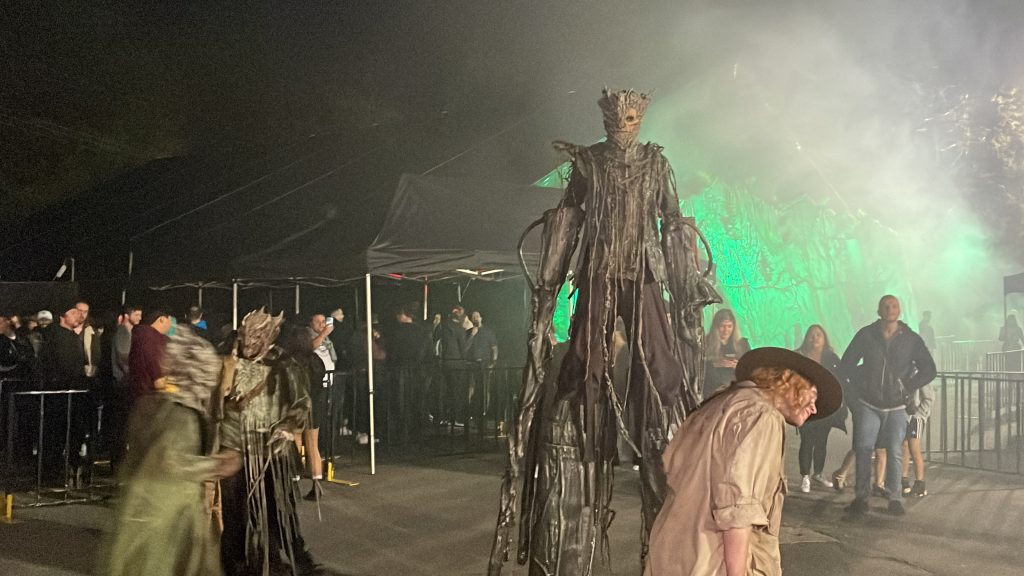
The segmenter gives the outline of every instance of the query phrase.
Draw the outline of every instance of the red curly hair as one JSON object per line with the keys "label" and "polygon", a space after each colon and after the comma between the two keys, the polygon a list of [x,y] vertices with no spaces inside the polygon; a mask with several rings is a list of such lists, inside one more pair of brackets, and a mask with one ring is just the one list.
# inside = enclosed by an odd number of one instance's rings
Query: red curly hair
{"label": "red curly hair", "polygon": [[760,367],[753,370],[749,378],[757,387],[766,391],[776,406],[787,405],[793,409],[799,409],[805,406],[813,397],[814,387],[812,383],[798,373],[790,369],[775,367]]}

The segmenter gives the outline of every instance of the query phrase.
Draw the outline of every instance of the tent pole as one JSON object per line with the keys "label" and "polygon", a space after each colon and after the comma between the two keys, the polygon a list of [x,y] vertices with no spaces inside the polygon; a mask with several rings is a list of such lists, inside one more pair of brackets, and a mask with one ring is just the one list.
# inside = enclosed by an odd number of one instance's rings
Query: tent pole
{"label": "tent pole", "polygon": [[375,447],[374,388],[374,375],[372,309],[371,282],[371,276],[368,272],[365,277],[366,316],[367,362],[369,426],[370,474],[375,475]]}
{"label": "tent pole", "polygon": [[295,286],[294,311],[294,312],[297,317],[300,313],[300,286],[297,282]]}
{"label": "tent pole", "polygon": [[197,300],[198,300],[197,304],[199,308],[203,308],[203,288],[201,284],[198,288],[198,296]]}
{"label": "tent pole", "polygon": [[[134,256],[133,249],[129,246],[128,259],[128,283],[130,286],[132,271],[133,273]],[[122,295],[121,302],[122,306],[126,305],[127,299],[127,286],[125,286],[122,291]]]}
{"label": "tent pole", "polygon": [[423,288],[423,320],[426,321],[428,320],[428,312],[429,290],[429,281],[425,280]]}
{"label": "tent pole", "polygon": [[354,312],[354,320],[357,324],[361,316],[361,306],[359,294],[359,287],[357,283],[353,288],[354,292],[355,309]]}
{"label": "tent pole", "polygon": [[232,284],[232,299],[233,321],[233,329],[238,330],[238,282],[234,281]]}
{"label": "tent pole", "polygon": [[461,306],[462,300],[462,289],[461,284],[456,281],[457,295],[457,301]]}

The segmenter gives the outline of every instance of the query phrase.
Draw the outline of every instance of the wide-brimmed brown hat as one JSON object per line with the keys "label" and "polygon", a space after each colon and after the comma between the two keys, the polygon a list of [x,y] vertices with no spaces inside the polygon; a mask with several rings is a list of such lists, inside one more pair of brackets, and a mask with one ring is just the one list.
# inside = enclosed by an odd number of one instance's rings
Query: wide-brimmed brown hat
{"label": "wide-brimmed brown hat", "polygon": [[818,362],[791,350],[774,347],[763,347],[749,351],[739,359],[735,372],[737,381],[749,380],[750,376],[755,369],[763,367],[775,367],[789,369],[799,374],[816,387],[818,394],[816,404],[817,413],[809,417],[808,421],[824,418],[838,410],[842,403],[843,395],[842,388],[833,374]]}

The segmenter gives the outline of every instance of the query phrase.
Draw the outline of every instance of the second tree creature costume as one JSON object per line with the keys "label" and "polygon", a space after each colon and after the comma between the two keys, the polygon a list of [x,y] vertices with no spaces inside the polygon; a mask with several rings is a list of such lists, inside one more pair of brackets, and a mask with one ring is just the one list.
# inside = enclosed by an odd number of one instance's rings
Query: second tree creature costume
{"label": "second tree creature costume", "polygon": [[223,418],[219,428],[221,450],[238,451],[242,458],[242,469],[237,475],[222,481],[224,532],[222,539],[222,552],[226,574],[268,574],[288,570],[293,574],[311,574],[317,569],[305,548],[300,531],[296,508],[296,495],[292,480],[299,472],[294,455],[294,437],[304,429],[310,407],[308,376],[298,363],[273,344],[279,333],[283,317],[270,315],[259,309],[246,315],[239,328],[237,346],[225,361]]}

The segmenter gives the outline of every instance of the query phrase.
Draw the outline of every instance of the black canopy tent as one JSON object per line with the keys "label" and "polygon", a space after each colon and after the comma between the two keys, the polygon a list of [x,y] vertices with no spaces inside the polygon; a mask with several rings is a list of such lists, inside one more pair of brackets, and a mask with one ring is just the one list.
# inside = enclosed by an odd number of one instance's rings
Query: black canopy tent
{"label": "black canopy tent", "polygon": [[[424,282],[424,320],[427,312],[430,282],[460,278],[495,282],[520,276],[518,242],[524,230],[546,210],[555,206],[560,198],[560,190],[457,178],[406,175],[401,178],[397,190],[380,231],[365,252],[366,269],[364,279],[366,319],[373,316],[372,281],[373,276]],[[372,325],[367,321],[366,328],[369,388],[371,473],[375,472],[373,388]],[[521,256],[528,266],[535,267],[539,260],[538,239],[527,237]]]}
{"label": "black canopy tent", "polygon": [[[444,278],[459,273],[484,277],[503,278],[520,274],[519,256],[516,250],[518,239],[527,226],[560,200],[560,190],[457,178],[406,175],[402,176],[380,232],[366,251],[367,273],[375,275],[395,274],[425,280]],[[536,238],[528,238],[523,253],[528,265],[535,264],[538,259]]]}
{"label": "black canopy tent", "polygon": [[[500,282],[522,276],[517,243],[524,230],[560,199],[561,190],[470,179],[403,174],[383,220],[368,215],[362,221],[350,215],[342,220],[323,219],[321,214],[304,210],[323,200],[316,186],[329,186],[328,177],[309,187],[301,205],[268,201],[266,206],[251,207],[254,212],[268,211],[261,218],[277,212],[279,221],[292,219],[296,230],[231,261],[230,268],[248,274],[228,281],[182,282],[148,286],[152,289],[217,289],[232,291],[233,322],[238,326],[238,291],[258,287],[294,288],[295,310],[299,312],[302,286],[353,286],[357,292],[362,284],[364,318],[373,318],[373,278],[381,278],[391,282],[418,282],[424,285],[424,316],[425,320],[431,282]],[[372,324],[366,321],[370,380],[371,440],[371,473],[375,472],[375,453],[373,441]],[[522,255],[529,267],[539,261],[537,234],[528,237]],[[201,250],[203,246],[216,246],[216,240],[197,246],[165,245],[164,251]],[[335,276],[293,276],[288,273],[317,271],[335,272]],[[377,228],[371,242],[360,241],[369,225]],[[200,230],[194,234],[199,237],[211,235]],[[462,299],[462,284],[458,285],[458,300]],[[161,271],[160,258],[155,267]],[[320,197],[310,200],[309,193]]]}

